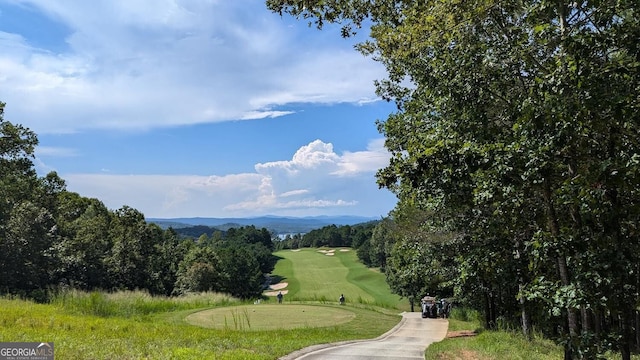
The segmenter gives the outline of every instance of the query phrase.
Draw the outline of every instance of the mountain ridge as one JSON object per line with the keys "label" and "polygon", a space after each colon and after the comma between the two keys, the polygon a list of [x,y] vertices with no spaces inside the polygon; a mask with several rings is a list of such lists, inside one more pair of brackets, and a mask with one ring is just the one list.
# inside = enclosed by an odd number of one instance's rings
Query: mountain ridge
{"label": "mountain ridge", "polygon": [[224,230],[234,227],[249,226],[253,225],[260,228],[264,227],[277,234],[296,233],[304,233],[330,225],[353,225],[378,220],[380,218],[372,217],[345,215],[332,216],[328,215],[299,217],[278,216],[272,215],[267,215],[263,216],[238,218],[240,217],[221,218],[209,217],[155,218],[148,218],[147,222],[154,223],[163,228],[167,228],[171,227],[175,229],[196,226],[204,226],[215,227]]}

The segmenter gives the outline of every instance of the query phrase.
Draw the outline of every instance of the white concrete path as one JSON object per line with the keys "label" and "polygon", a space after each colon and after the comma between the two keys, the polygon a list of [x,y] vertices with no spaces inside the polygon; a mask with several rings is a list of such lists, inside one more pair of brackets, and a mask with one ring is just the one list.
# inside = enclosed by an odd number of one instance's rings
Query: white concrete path
{"label": "white concrete path", "polygon": [[409,313],[402,313],[403,317],[399,324],[388,332],[378,338],[370,340],[354,341],[330,344],[317,345],[305,348],[281,358],[281,360],[331,360],[335,359],[346,360],[398,359],[424,359],[424,351],[431,343],[441,341],[447,335],[448,323],[447,319],[423,319],[420,312],[413,312]]}

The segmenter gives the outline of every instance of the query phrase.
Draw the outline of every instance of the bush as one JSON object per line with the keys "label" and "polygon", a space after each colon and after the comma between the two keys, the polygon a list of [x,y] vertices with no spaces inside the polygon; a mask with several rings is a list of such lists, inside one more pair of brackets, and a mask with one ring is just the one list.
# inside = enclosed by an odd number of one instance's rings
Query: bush
{"label": "bush", "polygon": [[450,318],[462,321],[471,322],[479,322],[480,318],[479,311],[463,307],[454,307],[451,311]]}

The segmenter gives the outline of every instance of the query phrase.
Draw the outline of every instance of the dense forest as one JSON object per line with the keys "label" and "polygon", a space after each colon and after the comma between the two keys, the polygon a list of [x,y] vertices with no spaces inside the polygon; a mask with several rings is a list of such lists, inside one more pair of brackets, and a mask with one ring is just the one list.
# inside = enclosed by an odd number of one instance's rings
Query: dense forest
{"label": "dense forest", "polygon": [[387,166],[377,172],[378,185],[394,192],[399,200],[390,222],[376,230],[376,236],[390,237],[386,241],[371,240],[390,251],[384,265],[390,285],[398,292],[414,298],[428,292],[452,293],[482,311],[487,328],[520,327],[527,337],[535,329],[563,344],[565,359],[581,358],[594,359],[612,349],[627,360],[640,348],[640,68],[640,1],[519,1],[471,0],[467,1],[341,0],[322,1],[266,0],[268,8],[282,15],[291,15],[319,28],[340,26],[344,37],[368,31],[368,37],[355,48],[387,68],[386,77],[376,82],[378,96],[395,104],[398,110],[377,123],[392,157]]}
{"label": "dense forest", "polygon": [[0,294],[11,294],[46,301],[51,292],[66,287],[84,290],[145,290],[152,294],[174,295],[188,292],[205,291],[225,292],[241,298],[253,298],[261,295],[265,277],[274,267],[276,259],[272,254],[274,247],[271,232],[251,226],[200,236],[196,239],[180,237],[174,230],[147,223],[142,213],[128,206],[109,211],[99,199],[87,198],[66,190],[64,181],[54,172],[39,178],[32,163],[34,151],[38,143],[37,136],[28,129],[4,120],[4,102],[0,104]]}
{"label": "dense forest", "polygon": [[280,250],[285,249],[293,249],[309,247],[349,247],[358,248],[363,244],[368,242],[374,227],[379,222],[375,221],[352,225],[330,225],[317,229],[312,230],[304,234],[288,234],[280,241],[276,242],[276,249]]}

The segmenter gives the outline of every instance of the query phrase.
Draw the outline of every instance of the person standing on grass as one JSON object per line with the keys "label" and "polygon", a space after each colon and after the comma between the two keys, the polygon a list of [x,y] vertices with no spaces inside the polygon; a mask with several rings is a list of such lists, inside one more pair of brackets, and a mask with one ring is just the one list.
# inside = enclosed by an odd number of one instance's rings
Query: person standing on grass
{"label": "person standing on grass", "polygon": [[339,300],[340,305],[344,305],[345,301],[345,298],[343,294],[341,294]]}
{"label": "person standing on grass", "polygon": [[277,295],[277,297],[278,303],[282,303],[283,295],[281,291],[279,291]]}

